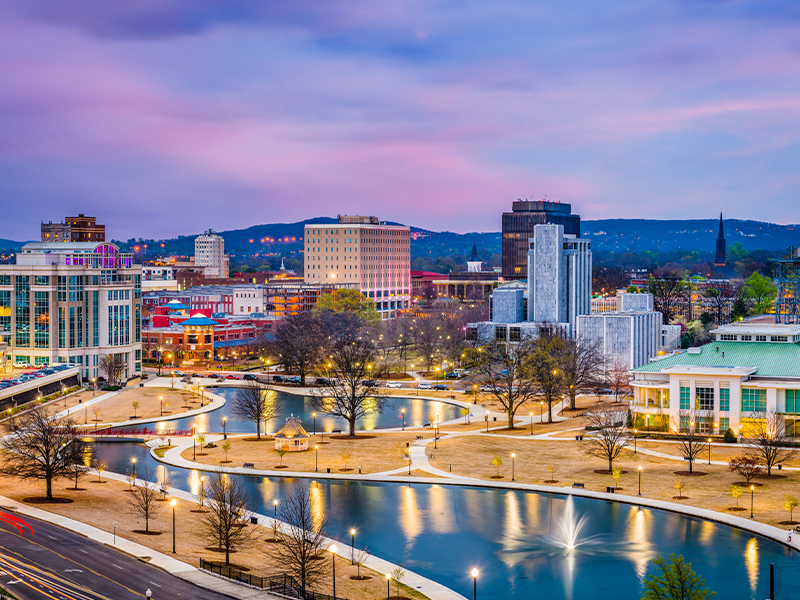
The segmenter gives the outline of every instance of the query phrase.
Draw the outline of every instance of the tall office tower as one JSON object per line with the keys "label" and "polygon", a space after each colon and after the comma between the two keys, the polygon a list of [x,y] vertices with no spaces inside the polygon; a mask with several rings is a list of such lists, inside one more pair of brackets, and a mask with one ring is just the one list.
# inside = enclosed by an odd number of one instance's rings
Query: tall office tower
{"label": "tall office tower", "polygon": [[195,240],[195,258],[194,263],[196,267],[203,267],[204,276],[208,278],[229,278],[228,258],[224,250],[224,239],[210,230],[204,234],[199,236]]}
{"label": "tall office tower", "polygon": [[141,266],[133,264],[133,255],[121,253],[116,245],[109,243],[69,242],[49,243],[34,242],[25,245],[16,256],[16,264],[0,265],[0,328],[11,332],[9,345],[15,362],[35,364],[73,363],[80,367],[82,377],[108,376],[99,368],[102,357],[114,354],[123,356],[127,364],[125,376],[130,377],[141,373]]}
{"label": "tall office tower", "polygon": [[591,313],[592,256],[589,241],[565,234],[563,225],[535,225],[533,237],[529,242],[528,261],[528,321],[558,324],[568,324],[570,336],[575,334],[577,322],[577,316]]}
{"label": "tall office tower", "polygon": [[65,217],[63,223],[41,222],[41,242],[100,242],[105,241],[105,226],[96,223],[96,217],[88,217],[80,213],[77,217]]}
{"label": "tall office tower", "polygon": [[718,237],[716,241],[716,252],[714,266],[719,267],[723,267],[727,266],[726,255],[726,243],[724,235],[722,212],[720,215]]}
{"label": "tall office tower", "polygon": [[512,212],[503,212],[502,223],[502,276],[506,279],[525,279],[527,271],[528,240],[534,236],[534,227],[538,224],[562,224],[565,234],[580,237],[580,216],[571,214],[571,204],[541,200],[543,201],[517,201],[512,204]]}
{"label": "tall office tower", "polygon": [[373,216],[340,216],[338,224],[306,224],[304,234],[304,277],[306,283],[330,283],[352,284],[367,297],[375,301],[377,309],[384,318],[391,318],[397,315],[397,311],[410,309],[411,293],[410,266],[410,227],[389,225]]}

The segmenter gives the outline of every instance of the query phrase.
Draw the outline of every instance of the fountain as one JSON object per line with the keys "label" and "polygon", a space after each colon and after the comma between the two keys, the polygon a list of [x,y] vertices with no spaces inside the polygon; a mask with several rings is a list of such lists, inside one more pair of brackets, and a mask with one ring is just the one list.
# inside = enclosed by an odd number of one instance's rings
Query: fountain
{"label": "fountain", "polygon": [[558,523],[561,537],[553,539],[555,542],[561,544],[568,550],[574,550],[579,544],[579,535],[587,517],[576,518],[574,506],[573,498],[570,494],[567,498],[564,514],[558,519]]}

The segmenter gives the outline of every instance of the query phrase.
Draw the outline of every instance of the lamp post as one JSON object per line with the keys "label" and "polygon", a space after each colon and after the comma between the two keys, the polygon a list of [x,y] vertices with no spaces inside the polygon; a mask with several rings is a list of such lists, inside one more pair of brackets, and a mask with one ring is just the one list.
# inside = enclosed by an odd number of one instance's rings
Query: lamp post
{"label": "lamp post", "polygon": [[201,407],[203,407],[204,403],[204,386],[200,386],[201,398]]}
{"label": "lamp post", "polygon": [[436,417],[436,421],[434,423],[434,446],[435,450],[437,448],[438,432],[438,422],[439,416],[437,413]]}
{"label": "lamp post", "polygon": [[751,513],[750,518],[754,518],[753,510],[754,494],[754,485],[750,485],[751,493]]}
{"label": "lamp post", "polygon": [[226,440],[227,438],[226,428],[227,420],[227,416],[223,417],[223,439]]}
{"label": "lamp post", "polygon": [[386,575],[387,585],[387,600],[391,599],[390,598],[390,590],[391,574],[386,572],[385,577]]}
{"label": "lamp post", "polygon": [[314,446],[315,454],[315,472],[319,471],[318,470],[318,445],[316,445]]}
{"label": "lamp post", "polygon": [[335,600],[336,596],[336,586],[335,563],[335,558],[337,549],[335,545],[331,545],[328,549],[331,553],[332,557],[332,573],[333,595],[333,599]]}
{"label": "lamp post", "polygon": [[405,408],[402,408],[401,411],[402,418],[403,422],[402,429],[404,432],[405,424],[405,412],[406,412]]}
{"label": "lamp post", "polygon": [[193,460],[196,460],[196,435],[195,437],[196,424],[192,424],[191,430],[192,428],[193,446]]}
{"label": "lamp post", "polygon": [[96,378],[94,378],[92,379],[93,389],[93,397],[95,396],[96,388]]}
{"label": "lamp post", "polygon": [[277,539],[276,538],[277,522],[277,507],[279,503],[280,502],[276,499],[274,500],[273,501],[274,513],[273,534],[273,540]]}
{"label": "lamp post", "polygon": [[512,460],[512,481],[515,481],[515,453],[513,453],[511,454]]}
{"label": "lamp post", "polygon": [[530,435],[533,435],[533,425],[532,427],[533,419],[533,412],[530,412]]}
{"label": "lamp post", "polygon": [[350,531],[351,535],[351,565],[355,564],[354,560],[355,550],[354,540],[356,531],[353,527]]}
{"label": "lamp post", "polygon": [[316,412],[312,412],[313,422],[313,432],[316,433],[316,417],[317,413]]}
{"label": "lamp post", "polygon": [[200,505],[201,509],[203,507],[204,497],[204,476],[201,476],[200,479],[201,486],[200,489]]}
{"label": "lamp post", "polygon": [[177,502],[174,498],[171,500],[172,512],[172,518],[173,524],[172,530],[173,536],[173,546],[172,553],[175,554],[176,552],[176,542],[175,544],[176,537],[175,516],[176,512],[175,510]]}
{"label": "lamp post", "polygon": [[543,406],[544,402],[542,401],[540,401],[540,422],[543,423]]}
{"label": "lamp post", "polygon": [[708,440],[708,448],[709,452],[708,457],[708,465],[711,465],[711,444],[712,440],[710,437]]}
{"label": "lamp post", "polygon": [[638,429],[634,429],[634,454],[637,454],[637,438],[636,434],[638,433]]}
{"label": "lamp post", "polygon": [[163,416],[163,396],[159,396],[160,404],[160,415]]}
{"label": "lamp post", "polygon": [[486,430],[487,435],[489,432],[489,415],[488,410],[485,414]]}
{"label": "lamp post", "polygon": [[477,578],[479,573],[477,569],[478,568],[473,568],[471,572],[473,579],[474,584],[473,589],[474,592],[473,595],[474,600],[477,600]]}
{"label": "lamp post", "polygon": [[133,476],[134,482],[136,478],[136,463],[137,459],[133,457],[132,462]]}
{"label": "lamp post", "polygon": [[642,465],[638,466],[638,495],[641,496],[641,481]]}
{"label": "lamp post", "polygon": [[152,597],[152,591],[148,588],[145,593],[145,597],[149,599],[150,598]]}

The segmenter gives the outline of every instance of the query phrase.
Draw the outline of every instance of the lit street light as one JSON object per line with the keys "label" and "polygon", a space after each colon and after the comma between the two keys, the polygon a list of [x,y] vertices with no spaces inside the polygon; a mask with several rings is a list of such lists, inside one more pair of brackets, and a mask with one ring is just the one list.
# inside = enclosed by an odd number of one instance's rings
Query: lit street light
{"label": "lit street light", "polygon": [[163,415],[163,396],[159,396],[160,404],[160,413],[162,417]]}
{"label": "lit street light", "polygon": [[401,412],[403,423],[402,428],[403,432],[405,428],[405,415],[406,409],[402,407]]}
{"label": "lit street light", "polygon": [[353,527],[350,531],[351,535],[351,565],[355,564],[354,560],[355,550],[354,540],[356,531]]}
{"label": "lit street light", "polygon": [[175,510],[177,502],[174,498],[171,500],[172,512],[172,516],[173,526],[172,530],[173,536],[173,546],[172,553],[175,554],[176,550],[175,538],[176,540],[175,515],[176,511]]}
{"label": "lit street light", "polygon": [[753,518],[754,516],[753,512],[754,492],[754,485],[752,485],[750,486],[751,492],[751,513],[750,518]]}
{"label": "lit street light", "polygon": [[533,419],[533,412],[530,412],[530,435],[533,435],[533,425],[532,427]]}
{"label": "lit street light", "polygon": [[638,433],[638,429],[634,429],[634,454],[637,454],[637,438],[636,434]]}
{"label": "lit street light", "polygon": [[512,460],[512,481],[515,481],[515,453],[513,453],[511,454]]}
{"label": "lit street light", "polygon": [[315,435],[316,431],[316,419],[317,413],[315,412],[312,413],[313,421],[313,432]]}
{"label": "lit street light", "polygon": [[387,600],[391,599],[390,598],[390,589],[391,575],[390,573],[386,573],[387,587]]}
{"label": "lit street light", "polygon": [[331,545],[328,549],[331,553],[332,557],[332,573],[333,595],[334,600],[336,596],[336,586],[335,563],[335,558],[337,549],[335,545]]}
{"label": "lit street light", "polygon": [[318,445],[316,445],[314,446],[315,452],[315,472],[319,471],[318,470]]}
{"label": "lit street light", "polygon": [[204,476],[201,476],[200,479],[201,486],[200,493],[200,505],[201,509],[203,507],[204,497]]}
{"label": "lit street light", "polygon": [[544,402],[542,401],[540,401],[540,422],[544,423],[543,422],[543,406]]}
{"label": "lit street light", "polygon": [[708,465],[711,465],[711,444],[712,440],[710,437],[708,440],[708,448],[709,452],[708,461]]}
{"label": "lit street light", "polygon": [[478,568],[473,568],[471,572],[474,582],[474,600],[477,600],[477,578],[479,573],[477,569]]}
{"label": "lit street light", "polygon": [[274,513],[273,534],[273,542],[276,538],[277,524],[277,507],[279,503],[280,502],[277,499],[273,500]]}
{"label": "lit street light", "polygon": [[132,462],[133,476],[134,482],[136,478],[136,463],[137,459],[133,457]]}
{"label": "lit street light", "polygon": [[641,496],[641,481],[642,465],[638,466],[638,495]]}
{"label": "lit street light", "polygon": [[223,424],[223,439],[225,440],[227,439],[226,426],[227,422],[227,418],[226,416],[222,418]]}

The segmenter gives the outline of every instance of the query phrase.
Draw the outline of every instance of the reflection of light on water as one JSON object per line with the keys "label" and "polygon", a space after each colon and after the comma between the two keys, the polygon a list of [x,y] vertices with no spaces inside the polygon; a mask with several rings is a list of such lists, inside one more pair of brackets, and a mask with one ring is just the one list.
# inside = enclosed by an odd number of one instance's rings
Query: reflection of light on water
{"label": "reflection of light on water", "polygon": [[309,493],[313,523],[316,528],[324,521],[325,513],[324,500],[322,496],[322,491],[317,481],[312,481],[309,487]]}
{"label": "reflection of light on water", "polygon": [[512,540],[519,537],[523,532],[520,511],[519,500],[516,492],[508,491],[505,495],[506,504],[505,517],[505,525],[503,531],[503,539],[508,538]]}
{"label": "reflection of light on water", "polygon": [[194,495],[198,495],[200,486],[200,472],[197,470],[192,470],[190,473],[189,480],[190,492]]}
{"label": "reflection of light on water", "polygon": [[751,538],[747,544],[744,554],[748,577],[752,593],[755,594],[758,581],[758,568],[759,564],[758,551],[758,546],[756,538]]}
{"label": "reflection of light on water", "polygon": [[631,516],[629,523],[627,538],[629,542],[640,549],[638,553],[633,558],[635,570],[639,578],[643,581],[646,576],[648,566],[654,555],[651,545],[648,539],[649,519],[650,514],[636,507],[631,507]]}
{"label": "reflection of light on water", "polygon": [[449,533],[454,530],[453,521],[453,513],[448,503],[449,494],[443,486],[437,485],[432,485],[428,494],[429,502],[430,528],[438,533]]}
{"label": "reflection of light on water", "polygon": [[408,549],[412,548],[414,540],[419,534],[422,528],[421,519],[417,505],[415,490],[409,486],[403,486],[401,494],[400,526],[406,536],[406,545]]}

